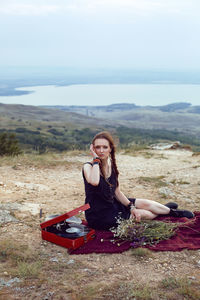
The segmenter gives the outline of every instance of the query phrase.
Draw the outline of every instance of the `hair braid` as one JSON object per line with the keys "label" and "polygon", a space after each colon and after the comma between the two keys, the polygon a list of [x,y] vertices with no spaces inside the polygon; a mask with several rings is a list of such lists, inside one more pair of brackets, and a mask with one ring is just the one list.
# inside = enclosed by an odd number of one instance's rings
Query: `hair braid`
{"label": "hair braid", "polygon": [[116,175],[117,183],[117,187],[119,184],[118,178],[119,174],[119,173],[116,162],[115,154],[115,150],[113,147],[114,150],[111,151],[111,158],[112,166]]}

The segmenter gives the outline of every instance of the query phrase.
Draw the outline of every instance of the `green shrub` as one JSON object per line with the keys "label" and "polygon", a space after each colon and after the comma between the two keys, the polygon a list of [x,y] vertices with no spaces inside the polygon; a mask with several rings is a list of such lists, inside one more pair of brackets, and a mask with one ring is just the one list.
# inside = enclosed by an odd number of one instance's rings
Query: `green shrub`
{"label": "green shrub", "polygon": [[16,139],[16,135],[12,133],[10,134],[9,134],[5,132],[4,133],[0,133],[0,156],[8,155],[10,156],[14,156],[20,154],[22,152],[18,144],[18,140]]}

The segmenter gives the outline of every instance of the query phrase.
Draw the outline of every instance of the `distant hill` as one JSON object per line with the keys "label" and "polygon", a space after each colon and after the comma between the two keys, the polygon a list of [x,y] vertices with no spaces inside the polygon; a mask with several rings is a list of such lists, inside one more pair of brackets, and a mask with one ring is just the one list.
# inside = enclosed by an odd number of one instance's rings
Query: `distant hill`
{"label": "distant hill", "polygon": [[[76,126],[80,127],[83,126],[83,127],[91,125],[98,125],[102,126],[103,124],[112,125],[110,121],[101,120],[93,117],[87,118],[84,115],[76,113],[76,112],[61,110],[55,107],[47,108],[49,107],[43,107],[26,105],[16,104],[4,104],[0,103],[0,118],[5,117],[9,119],[14,120],[20,119],[24,121],[48,122],[62,123],[63,122],[72,126],[72,127]],[[8,122],[7,126],[10,124]]]}
{"label": "distant hill", "polygon": [[129,127],[133,127],[147,129],[154,129],[177,130],[182,132],[189,133],[188,132],[200,135],[200,106],[193,106],[189,103],[180,102],[162,106],[138,106],[134,104],[125,103],[108,105],[109,106],[47,106],[50,108],[59,109],[63,111],[73,112],[90,117],[103,119],[108,120],[113,120],[113,124],[120,124]]}
{"label": "distant hill", "polygon": [[81,149],[88,146],[91,141],[92,136],[97,132],[105,129],[117,134],[122,145],[127,145],[133,142],[140,143],[148,143],[166,140],[178,140],[184,143],[200,146],[200,121],[199,106],[194,107],[187,103],[177,103],[170,105],[156,107],[146,106],[137,106],[134,104],[122,103],[105,106],[48,106],[42,107],[23,105],[0,104],[0,132],[14,132],[23,147],[34,149],[41,152],[49,149],[64,150],[77,148]]}
{"label": "distant hill", "polygon": [[172,103],[167,105],[159,106],[139,106],[132,103],[123,103],[113,104],[105,106],[82,106],[84,105],[78,106],[79,105],[73,106],[63,106],[59,105],[51,106],[40,106],[43,107],[50,108],[54,108],[66,111],[71,111],[80,113],[85,115],[89,115],[90,114],[94,116],[100,112],[104,113],[111,112],[113,113],[121,111],[121,112],[133,110],[137,109],[138,110],[142,109],[143,110],[155,110],[153,111],[159,110],[165,112],[169,112],[190,113],[200,113],[200,106],[193,106],[189,103],[185,102],[180,102],[176,103]]}
{"label": "distant hill", "polygon": [[22,147],[23,148],[32,149],[41,152],[51,149],[60,151],[78,148],[80,149],[86,147],[83,145],[88,144],[94,134],[98,131],[107,128],[112,131],[113,125],[111,120],[102,120],[97,118],[89,117],[72,112],[63,111],[58,109],[51,109],[33,106],[23,105],[0,104],[0,135],[2,132],[15,133]]}
{"label": "distant hill", "polygon": [[157,106],[158,109],[162,111],[169,112],[173,112],[177,111],[179,112],[183,111],[185,112],[189,111],[187,109],[192,106],[191,105],[190,103],[179,102],[181,103],[174,103],[162,106]]}

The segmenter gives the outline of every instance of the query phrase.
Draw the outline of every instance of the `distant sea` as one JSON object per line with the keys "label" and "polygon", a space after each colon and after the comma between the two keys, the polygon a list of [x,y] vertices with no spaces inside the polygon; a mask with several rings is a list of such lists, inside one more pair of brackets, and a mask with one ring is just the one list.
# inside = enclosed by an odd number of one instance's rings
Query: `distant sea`
{"label": "distant sea", "polygon": [[159,106],[177,102],[188,102],[194,105],[200,105],[200,84],[81,84],[76,85],[62,86],[37,86],[22,88],[18,88],[18,90],[30,91],[34,92],[32,93],[20,96],[0,96],[0,103],[32,105],[36,106],[43,105],[96,105],[94,106],[108,105],[118,103],[132,103],[143,106],[149,105],[154,106]]}

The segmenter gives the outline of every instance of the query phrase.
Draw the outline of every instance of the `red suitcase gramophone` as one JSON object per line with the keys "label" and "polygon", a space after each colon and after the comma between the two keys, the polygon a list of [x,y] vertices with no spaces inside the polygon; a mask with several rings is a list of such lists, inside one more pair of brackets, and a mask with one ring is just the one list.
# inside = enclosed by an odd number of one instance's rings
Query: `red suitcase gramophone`
{"label": "red suitcase gramophone", "polygon": [[69,249],[69,250],[73,250],[78,248],[85,243],[95,237],[95,230],[88,227],[86,221],[82,220],[75,216],[86,210],[90,207],[88,203],[84,205],[79,207],[71,211],[61,215],[57,215],[51,218],[40,224],[41,227],[42,239],[46,240]]}

